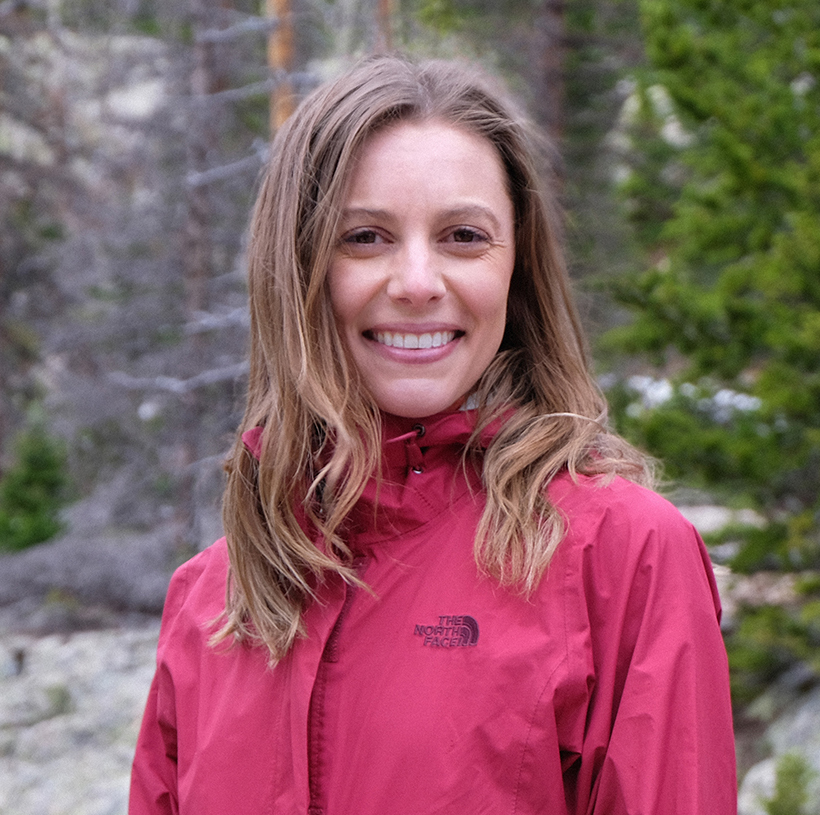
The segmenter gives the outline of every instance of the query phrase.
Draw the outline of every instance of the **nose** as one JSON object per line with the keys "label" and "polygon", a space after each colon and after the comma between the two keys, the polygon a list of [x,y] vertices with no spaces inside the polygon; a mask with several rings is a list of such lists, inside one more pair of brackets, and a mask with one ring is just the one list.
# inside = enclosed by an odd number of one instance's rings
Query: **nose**
{"label": "nose", "polygon": [[392,267],[387,287],[387,293],[394,300],[408,305],[421,306],[442,298],[446,292],[446,287],[441,264],[443,260],[425,240],[410,241],[392,257]]}
{"label": "nose", "polygon": [[387,284],[387,293],[394,301],[414,306],[423,306],[444,296],[446,289],[441,265],[442,259],[424,238],[408,240],[392,258],[392,266]]}

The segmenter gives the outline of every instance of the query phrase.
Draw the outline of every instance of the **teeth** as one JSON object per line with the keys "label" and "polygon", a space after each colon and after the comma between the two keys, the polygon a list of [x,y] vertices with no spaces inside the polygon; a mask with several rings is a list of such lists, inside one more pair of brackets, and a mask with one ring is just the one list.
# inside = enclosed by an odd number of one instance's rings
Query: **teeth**
{"label": "teeth", "polygon": [[455,331],[443,331],[445,332],[425,333],[420,335],[408,333],[404,334],[389,332],[378,332],[375,336],[376,341],[389,347],[412,349],[423,349],[436,348],[451,342],[455,337]]}

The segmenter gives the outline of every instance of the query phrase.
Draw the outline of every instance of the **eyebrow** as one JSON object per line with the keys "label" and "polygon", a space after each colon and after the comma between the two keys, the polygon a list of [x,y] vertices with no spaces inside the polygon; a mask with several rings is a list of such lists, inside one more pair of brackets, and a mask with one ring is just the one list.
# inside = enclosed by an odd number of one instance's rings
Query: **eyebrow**
{"label": "eyebrow", "polygon": [[[501,224],[491,208],[478,204],[470,204],[456,207],[437,213],[437,217],[447,220],[460,220],[465,219],[469,220],[476,217],[483,217],[489,219],[496,230],[500,231]],[[343,220],[354,218],[365,218],[379,220],[393,220],[395,216],[389,210],[366,208],[368,207],[353,207],[342,211],[341,215]]]}

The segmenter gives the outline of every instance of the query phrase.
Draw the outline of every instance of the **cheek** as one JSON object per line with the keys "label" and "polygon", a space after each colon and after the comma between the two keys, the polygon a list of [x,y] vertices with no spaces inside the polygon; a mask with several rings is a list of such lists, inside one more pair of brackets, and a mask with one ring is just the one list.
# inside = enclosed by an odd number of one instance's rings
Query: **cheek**
{"label": "cheek", "polygon": [[485,281],[484,287],[474,289],[472,299],[474,306],[474,311],[482,321],[496,328],[499,322],[504,326],[506,322],[511,274],[502,273],[491,277]]}
{"label": "cheek", "polygon": [[483,320],[487,330],[485,335],[488,344],[492,345],[493,356],[501,347],[508,329],[509,305],[510,284],[512,273],[505,276],[493,286],[492,291],[487,292],[484,300],[487,310]]}
{"label": "cheek", "polygon": [[331,267],[328,273],[327,283],[331,308],[340,334],[344,336],[350,328],[359,311],[358,304],[360,299],[357,295],[356,289],[354,284],[355,276],[348,273],[344,263],[336,262]]}

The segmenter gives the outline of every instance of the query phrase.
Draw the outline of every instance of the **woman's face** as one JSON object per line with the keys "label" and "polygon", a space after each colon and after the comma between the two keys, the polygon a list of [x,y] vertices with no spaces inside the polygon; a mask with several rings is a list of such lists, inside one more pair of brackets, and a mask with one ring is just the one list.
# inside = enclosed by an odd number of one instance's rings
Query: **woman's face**
{"label": "woman's face", "polygon": [[515,259],[513,204],[507,191],[505,172],[495,149],[488,140],[436,121],[418,124],[401,123],[375,133],[363,146],[352,174],[344,204],[341,227],[329,275],[330,298],[340,334],[369,392],[383,411],[415,419],[458,406],[473,388],[499,348],[504,333],[508,292]]}

